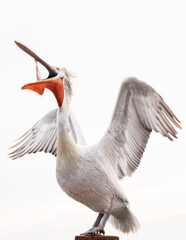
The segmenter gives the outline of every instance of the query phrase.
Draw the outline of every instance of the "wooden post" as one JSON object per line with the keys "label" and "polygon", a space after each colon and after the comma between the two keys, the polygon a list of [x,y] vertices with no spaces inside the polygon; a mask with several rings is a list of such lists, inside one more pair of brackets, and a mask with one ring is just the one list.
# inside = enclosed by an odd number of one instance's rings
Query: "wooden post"
{"label": "wooden post", "polygon": [[119,237],[115,236],[98,235],[91,235],[93,236],[89,235],[84,235],[80,236],[75,236],[75,240],[119,240]]}

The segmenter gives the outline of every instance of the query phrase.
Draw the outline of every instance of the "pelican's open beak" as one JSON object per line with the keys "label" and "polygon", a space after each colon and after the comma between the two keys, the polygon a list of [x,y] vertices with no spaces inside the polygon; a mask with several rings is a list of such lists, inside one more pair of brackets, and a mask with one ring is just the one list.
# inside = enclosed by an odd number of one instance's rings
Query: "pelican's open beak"
{"label": "pelican's open beak", "polygon": [[[59,107],[62,106],[63,101],[64,97],[64,93],[63,78],[61,77],[57,68],[53,67],[47,63],[38,56],[24,45],[16,41],[15,42],[17,45],[19,47],[24,51],[35,59],[36,65],[36,74],[37,82],[29,83],[23,86],[22,89],[27,89],[32,90],[40,94],[41,96],[43,93],[45,88],[47,88],[52,91],[56,98]],[[48,70],[49,74],[48,78],[46,79],[41,79],[38,67],[37,62],[39,62]]]}

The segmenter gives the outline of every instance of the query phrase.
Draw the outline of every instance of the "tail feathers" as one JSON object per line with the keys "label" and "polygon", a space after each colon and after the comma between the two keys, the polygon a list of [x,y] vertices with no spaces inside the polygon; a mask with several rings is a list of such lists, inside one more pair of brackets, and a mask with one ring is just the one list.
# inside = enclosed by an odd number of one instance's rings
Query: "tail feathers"
{"label": "tail feathers", "polygon": [[116,229],[121,231],[122,232],[127,233],[131,232],[135,232],[139,229],[140,225],[137,219],[133,213],[125,206],[125,207],[111,213],[111,215],[109,219],[111,223]]}

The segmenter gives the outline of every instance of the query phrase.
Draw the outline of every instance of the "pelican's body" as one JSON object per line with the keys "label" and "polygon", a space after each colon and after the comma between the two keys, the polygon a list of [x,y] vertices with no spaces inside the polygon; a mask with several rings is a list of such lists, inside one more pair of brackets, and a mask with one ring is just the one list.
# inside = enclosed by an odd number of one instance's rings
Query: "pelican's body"
{"label": "pelican's body", "polygon": [[[83,147],[76,145],[68,130],[64,129],[60,129],[61,133],[58,139],[58,145],[59,151],[57,155],[57,165],[56,170],[57,180],[62,189],[71,197],[77,201],[78,201],[95,211],[104,213],[107,210],[111,210],[116,204],[117,199],[119,197],[126,201],[124,196],[118,184],[116,176],[113,176],[111,169],[109,170],[108,166],[105,166],[102,160],[103,156],[97,151],[95,146],[93,147]],[[62,146],[69,146],[69,148],[64,149]],[[58,118],[60,115],[58,112]],[[61,140],[61,136],[63,136]]]}
{"label": "pelican's body", "polygon": [[116,107],[109,127],[102,139],[95,145],[87,147],[79,127],[75,118],[70,111],[70,105],[72,94],[70,75],[66,69],[62,69],[54,68],[47,64],[22,44],[17,43],[21,48],[45,66],[49,71],[49,78],[45,80],[40,79],[37,67],[37,78],[39,82],[25,85],[22,89],[31,89],[43,95],[44,88],[49,88],[54,94],[58,103],[58,108],[50,112],[34,125],[21,139],[15,146],[19,146],[15,151],[11,153],[11,157],[15,159],[28,153],[42,151],[49,152],[57,157],[56,170],[57,180],[61,188],[72,198],[88,207],[99,214],[92,228],[84,234],[104,233],[104,227],[108,218],[117,229],[125,233],[137,231],[139,225],[138,221],[129,208],[129,203],[126,196],[118,183],[119,180],[126,176],[131,176],[139,165],[151,132],[153,130],[160,133],[172,140],[171,135],[175,138],[177,133],[172,124],[180,128],[179,121],[164,101],[162,97],[151,87],[147,84],[134,78],[129,78],[122,83]]}

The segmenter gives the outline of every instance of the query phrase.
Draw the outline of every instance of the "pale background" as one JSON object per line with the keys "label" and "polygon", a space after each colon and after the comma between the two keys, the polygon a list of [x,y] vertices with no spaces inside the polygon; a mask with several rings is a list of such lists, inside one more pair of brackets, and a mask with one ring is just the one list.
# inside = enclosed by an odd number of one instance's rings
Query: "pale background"
{"label": "pale background", "polygon": [[[55,158],[49,154],[42,153],[29,155],[12,162],[7,156],[8,147],[12,145],[14,140],[26,131],[49,111],[57,106],[53,95],[48,91],[41,97],[35,93],[21,90],[21,86],[29,82],[35,81],[35,65],[33,60],[19,49],[12,41],[16,40],[22,42],[51,64],[57,66],[67,66],[79,76],[74,80],[74,94],[71,106],[80,124],[88,144],[96,143],[104,133],[110,121],[121,82],[127,76],[135,76],[151,85],[159,92],[181,121],[183,130],[179,130],[178,140],[172,142],[153,132],[140,166],[132,178],[128,178],[121,183],[131,203],[131,208],[141,223],[141,228],[138,234],[125,236],[114,230],[109,223],[106,227],[106,234],[119,235],[121,239],[146,240],[186,240],[186,161],[185,146],[186,96],[185,92],[186,74],[186,1],[140,0],[88,1],[84,0],[52,1],[14,1],[1,1],[0,12],[0,57],[1,75],[0,106],[1,112],[0,147],[0,239],[5,240],[73,240],[74,236],[89,229],[94,221],[97,214],[71,199],[61,191],[56,182],[55,175]],[[42,77],[46,76],[46,72],[42,72]]]}

